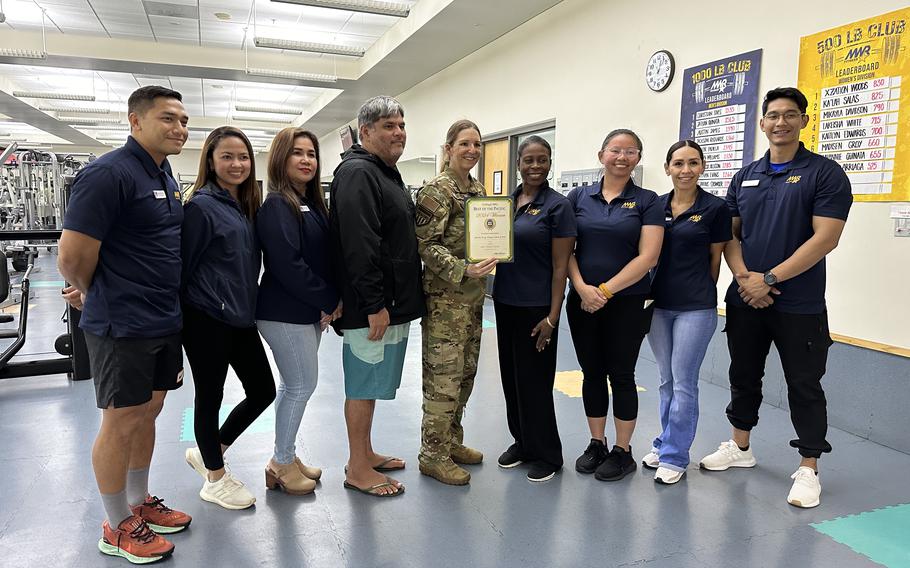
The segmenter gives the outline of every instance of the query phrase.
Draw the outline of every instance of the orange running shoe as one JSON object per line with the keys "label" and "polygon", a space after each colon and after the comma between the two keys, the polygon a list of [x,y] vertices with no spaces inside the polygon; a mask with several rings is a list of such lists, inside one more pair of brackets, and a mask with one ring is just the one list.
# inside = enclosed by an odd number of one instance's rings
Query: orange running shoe
{"label": "orange running shoe", "polygon": [[142,518],[155,533],[162,534],[168,534],[180,532],[187,528],[190,524],[192,520],[191,516],[185,513],[170,508],[164,505],[162,499],[154,496],[147,496],[145,502],[141,504],[131,508],[133,514]]}
{"label": "orange running shoe", "polygon": [[112,529],[107,520],[102,524],[103,536],[98,543],[99,550],[103,553],[124,558],[134,564],[146,564],[156,562],[170,556],[174,549],[174,545],[151,530],[143,519],[134,515],[121,522],[116,529]]}

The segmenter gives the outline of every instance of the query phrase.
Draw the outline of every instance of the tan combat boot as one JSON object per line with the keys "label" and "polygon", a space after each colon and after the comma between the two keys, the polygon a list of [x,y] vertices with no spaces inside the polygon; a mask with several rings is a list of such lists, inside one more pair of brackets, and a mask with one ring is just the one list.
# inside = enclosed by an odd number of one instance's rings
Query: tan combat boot
{"label": "tan combat boot", "polygon": [[450,453],[452,460],[457,464],[465,464],[469,465],[480,464],[483,459],[483,454],[481,451],[459,444],[453,444]]}
{"label": "tan combat boot", "polygon": [[313,492],[316,486],[316,482],[304,476],[301,472],[296,463],[284,464],[278,464],[271,460],[265,469],[266,485],[268,489],[275,489],[279,487],[289,494],[294,495],[305,495]]}
{"label": "tan combat boot", "polygon": [[301,473],[306,477],[314,481],[318,481],[321,477],[322,471],[320,468],[304,465],[299,458],[295,456],[294,462],[297,466]]}
{"label": "tan combat boot", "polygon": [[470,473],[464,469],[455,464],[453,460],[451,458],[444,460],[425,461],[421,460],[419,464],[419,469],[422,474],[432,477],[443,483],[451,485],[465,485],[469,483],[470,479]]}

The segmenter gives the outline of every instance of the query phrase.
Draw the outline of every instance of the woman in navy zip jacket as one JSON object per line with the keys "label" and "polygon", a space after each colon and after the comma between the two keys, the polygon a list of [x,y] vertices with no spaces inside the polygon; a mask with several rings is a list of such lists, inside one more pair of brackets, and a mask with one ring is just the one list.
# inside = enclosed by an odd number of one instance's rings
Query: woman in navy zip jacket
{"label": "woman in navy zip jacket", "polygon": [[[198,448],[186,449],[186,460],[205,480],[199,497],[228,509],[244,509],[255,503],[255,496],[224,467],[223,454],[243,431],[269,406],[275,397],[274,379],[255,325],[257,282],[261,259],[253,227],[253,220],[261,202],[261,193],[256,181],[252,147],[246,136],[236,128],[225,126],[214,130],[204,143],[196,185],[186,204],[181,240],[183,260],[181,294],[184,321],[183,342],[196,388],[194,428]],[[234,407],[219,430],[218,424],[228,366],[234,368],[247,397]]]}
{"label": "woman in navy zip jacket", "polygon": [[264,271],[259,292],[256,318],[260,332],[272,349],[279,372],[274,453],[266,468],[266,484],[271,489],[280,487],[289,494],[304,494],[313,491],[322,471],[318,468],[304,465],[296,455],[296,438],[307,403],[317,384],[318,370],[318,350],[322,333],[341,313],[339,294],[330,276],[328,245],[329,228],[327,210],[320,187],[319,148],[317,136],[307,131],[291,127],[279,131],[272,143],[268,168],[269,180],[268,195],[256,217],[256,232],[264,254]]}

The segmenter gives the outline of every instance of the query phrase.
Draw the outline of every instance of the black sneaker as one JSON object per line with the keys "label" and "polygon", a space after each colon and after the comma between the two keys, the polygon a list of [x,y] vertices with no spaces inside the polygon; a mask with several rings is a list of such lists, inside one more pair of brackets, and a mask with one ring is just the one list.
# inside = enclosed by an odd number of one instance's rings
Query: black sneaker
{"label": "black sneaker", "polygon": [[544,482],[552,479],[560,468],[555,468],[551,465],[543,462],[534,462],[531,466],[527,475],[527,479],[532,482]]}
{"label": "black sneaker", "polygon": [[614,445],[604,462],[596,469],[595,478],[601,481],[617,481],[623,478],[637,469],[637,465],[632,455],[631,446],[627,452],[620,447]]}
{"label": "black sneaker", "polygon": [[576,461],[575,468],[579,473],[588,474],[594,473],[607,457],[607,452],[602,440],[592,439],[589,445],[582,455]]}
{"label": "black sneaker", "polygon": [[497,461],[499,467],[507,469],[515,467],[523,463],[521,454],[516,444],[512,444],[507,450],[500,455]]}

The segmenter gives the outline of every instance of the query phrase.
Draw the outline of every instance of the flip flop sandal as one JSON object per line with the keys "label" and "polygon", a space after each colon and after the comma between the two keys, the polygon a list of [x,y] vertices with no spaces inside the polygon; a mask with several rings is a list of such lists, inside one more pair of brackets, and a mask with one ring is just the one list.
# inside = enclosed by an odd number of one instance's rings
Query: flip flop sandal
{"label": "flip flop sandal", "polygon": [[400,461],[403,465],[405,462],[401,458],[393,457],[389,457],[373,468],[376,472],[384,472],[405,469],[405,465],[389,467],[385,465],[394,461]]}
{"label": "flip flop sandal", "polygon": [[[405,492],[405,488],[402,484],[397,486],[388,481],[371,486],[367,488],[360,488],[344,480],[343,484],[344,488],[356,491],[368,495],[381,498],[394,497],[402,494]],[[381,489],[386,487],[390,487],[398,490],[393,493],[379,493],[375,492],[377,489]]]}
{"label": "flip flop sandal", "polygon": [[[389,457],[376,466],[372,468],[374,471],[381,472],[386,472],[406,469],[404,465],[400,467],[387,467],[384,465],[394,461],[401,461],[402,463],[406,463],[401,458]],[[348,467],[346,464],[343,469],[346,475],[348,471]]]}

